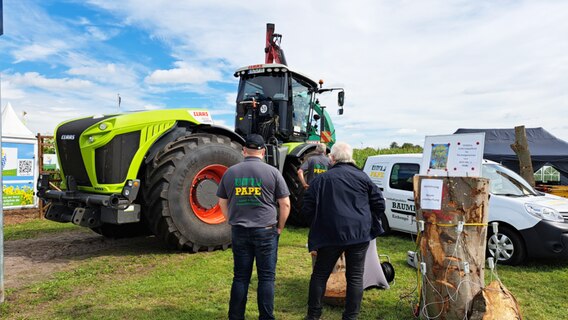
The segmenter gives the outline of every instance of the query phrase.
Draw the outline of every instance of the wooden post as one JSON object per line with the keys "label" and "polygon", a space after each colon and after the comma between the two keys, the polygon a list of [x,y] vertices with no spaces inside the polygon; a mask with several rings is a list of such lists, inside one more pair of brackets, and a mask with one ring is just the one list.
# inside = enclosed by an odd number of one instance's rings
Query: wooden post
{"label": "wooden post", "polygon": [[526,135],[526,131],[524,126],[516,126],[515,129],[515,142],[510,146],[517,156],[519,161],[520,174],[531,186],[535,187],[534,172],[531,157]]}
{"label": "wooden post", "polygon": [[[422,277],[420,316],[424,318],[449,319],[463,319],[469,311],[473,298],[484,286],[484,262],[488,215],[488,192],[489,180],[484,178],[470,177],[440,177],[414,176],[414,190],[418,221],[424,221],[424,230],[421,234],[419,241],[421,260],[426,266],[426,273]],[[442,180],[441,205],[441,210],[427,210],[421,208],[421,183],[427,179],[433,179]],[[462,232],[458,232],[458,225],[460,221],[464,223]]]}
{"label": "wooden post", "polygon": [[[57,170],[44,170],[43,165],[43,161],[44,149],[47,147],[53,147],[54,143],[47,141],[54,138],[53,136],[49,136],[38,134],[37,133],[38,147],[39,175],[46,174],[50,174],[51,176],[50,181],[51,179],[50,186],[55,189],[59,189],[57,187],[61,180],[59,177]],[[42,200],[39,200],[38,211],[38,218],[43,218],[47,210],[47,206],[43,202]]]}

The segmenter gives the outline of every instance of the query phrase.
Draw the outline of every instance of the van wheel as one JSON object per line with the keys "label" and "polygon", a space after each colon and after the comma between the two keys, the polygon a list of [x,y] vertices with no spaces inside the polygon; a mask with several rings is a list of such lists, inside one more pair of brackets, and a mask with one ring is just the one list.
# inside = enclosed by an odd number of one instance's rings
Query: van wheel
{"label": "van wheel", "polygon": [[498,261],[498,263],[508,265],[517,265],[524,261],[526,257],[526,250],[522,239],[515,229],[505,226],[499,226],[497,234],[492,234],[488,235],[487,248],[487,255],[492,257]]}

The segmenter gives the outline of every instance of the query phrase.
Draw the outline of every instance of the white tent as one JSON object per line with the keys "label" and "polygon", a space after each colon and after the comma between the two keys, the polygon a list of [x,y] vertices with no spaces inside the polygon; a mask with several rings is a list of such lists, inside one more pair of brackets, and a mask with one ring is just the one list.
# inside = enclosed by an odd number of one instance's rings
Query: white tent
{"label": "white tent", "polygon": [[2,137],[9,138],[36,139],[35,135],[29,130],[19,118],[16,114],[11,104],[9,102],[2,111]]}
{"label": "white tent", "polygon": [[38,144],[37,139],[33,133],[23,124],[9,102],[2,111],[2,153],[1,157],[2,169],[3,195],[3,200],[2,204],[4,209],[16,209],[37,206],[37,199],[35,196],[35,191],[36,183],[39,171],[38,152]]}

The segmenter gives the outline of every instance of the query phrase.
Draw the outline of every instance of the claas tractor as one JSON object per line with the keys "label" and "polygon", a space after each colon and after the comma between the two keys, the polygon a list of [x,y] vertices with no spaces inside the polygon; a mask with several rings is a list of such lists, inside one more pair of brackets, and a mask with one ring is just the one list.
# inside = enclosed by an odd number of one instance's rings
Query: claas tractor
{"label": "claas tractor", "polygon": [[335,140],[334,128],[329,115],[317,98],[323,92],[338,91],[338,113],[343,114],[344,92],[342,88],[322,88],[322,81],[317,82],[288,68],[280,45],[281,35],[274,34],[274,24],[267,24],[265,63],[239,68],[234,75],[239,78],[234,131],[215,125],[208,110],[200,109],[171,109],[123,113],[88,117],[66,121],[58,125],[55,131],[55,143],[62,176],[61,190],[50,189],[49,175],[42,175],[38,181],[38,196],[49,205],[44,217],[50,220],[87,227],[107,237],[126,237],[152,233],[174,248],[195,251],[226,249],[231,243],[231,231],[219,207],[216,192],[220,180],[227,168],[243,160],[242,149],[246,135],[254,133],[262,135],[267,143],[266,162],[278,168],[284,176],[291,193],[292,208],[289,222],[301,226],[306,224],[301,212],[303,188],[296,173],[303,160],[309,156],[320,140],[331,146]]}

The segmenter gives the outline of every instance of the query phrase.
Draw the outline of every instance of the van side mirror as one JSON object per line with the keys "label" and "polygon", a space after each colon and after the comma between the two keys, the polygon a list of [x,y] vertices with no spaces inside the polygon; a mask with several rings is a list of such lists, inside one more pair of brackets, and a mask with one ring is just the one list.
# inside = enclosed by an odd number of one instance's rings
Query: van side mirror
{"label": "van side mirror", "polygon": [[338,104],[339,106],[343,106],[344,104],[344,91],[340,91],[338,94]]}

